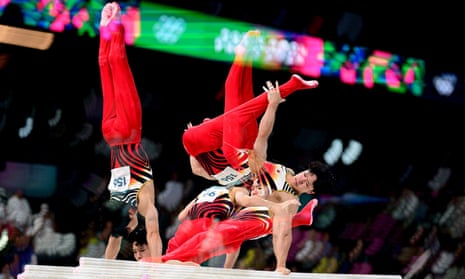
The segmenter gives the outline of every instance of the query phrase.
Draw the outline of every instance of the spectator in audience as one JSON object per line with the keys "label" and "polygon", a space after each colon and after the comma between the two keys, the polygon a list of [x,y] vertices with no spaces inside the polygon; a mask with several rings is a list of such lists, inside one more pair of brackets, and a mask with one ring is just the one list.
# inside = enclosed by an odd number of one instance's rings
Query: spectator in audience
{"label": "spectator in audience", "polygon": [[158,204],[163,207],[170,213],[174,212],[178,208],[183,197],[184,187],[184,183],[180,179],[177,171],[173,169],[170,180],[166,181],[164,190],[159,193],[157,200]]}
{"label": "spectator in audience", "polygon": [[8,194],[6,190],[4,188],[0,187],[0,224],[3,225],[7,223],[7,213],[6,209],[8,198]]}
{"label": "spectator in audience", "polygon": [[24,232],[31,224],[32,220],[32,210],[30,204],[28,200],[24,195],[23,189],[18,188],[14,193],[14,194],[10,196],[7,202],[6,212],[7,214],[7,221],[20,230]]}

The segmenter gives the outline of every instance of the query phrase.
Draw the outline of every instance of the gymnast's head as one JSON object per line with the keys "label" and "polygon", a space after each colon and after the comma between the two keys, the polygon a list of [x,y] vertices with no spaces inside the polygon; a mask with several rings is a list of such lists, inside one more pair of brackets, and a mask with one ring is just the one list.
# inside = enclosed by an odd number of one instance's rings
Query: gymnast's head
{"label": "gymnast's head", "polygon": [[319,161],[311,161],[308,165],[307,169],[301,172],[297,173],[294,177],[294,183],[292,186],[295,191],[299,194],[305,193],[310,194],[314,194],[318,192],[325,191],[329,191],[334,185],[336,180],[334,175],[329,165],[323,162]]}
{"label": "gymnast's head", "polygon": [[147,233],[144,226],[140,225],[135,229],[135,230],[130,233],[128,237],[128,241],[132,243],[132,250],[134,258],[137,261],[150,257],[150,251],[148,246],[147,239],[146,237]]}
{"label": "gymnast's head", "polygon": [[291,175],[286,180],[298,195],[305,194],[315,195],[317,192],[328,191],[332,188],[335,182],[335,177],[329,165],[320,161],[312,161],[308,164],[308,168],[296,174],[288,168],[288,172]]}

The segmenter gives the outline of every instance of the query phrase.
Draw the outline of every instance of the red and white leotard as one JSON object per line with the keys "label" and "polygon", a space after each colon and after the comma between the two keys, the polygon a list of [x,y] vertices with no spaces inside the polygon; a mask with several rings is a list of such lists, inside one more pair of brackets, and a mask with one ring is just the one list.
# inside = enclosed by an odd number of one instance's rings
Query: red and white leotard
{"label": "red and white leotard", "polygon": [[[203,122],[186,130],[182,137],[184,147],[188,154],[196,158],[209,175],[214,176],[221,185],[239,185],[250,178],[250,170],[248,166],[248,150],[252,149],[258,133],[258,119],[265,111],[268,103],[267,94],[264,92],[254,97],[252,77],[252,62],[235,61],[230,70],[225,85],[225,108],[223,114]],[[294,74],[289,81],[279,87],[280,93],[283,98],[298,90],[307,89],[313,87]]]}
{"label": "red and white leotard", "polygon": [[193,206],[189,209],[186,220],[183,221],[179,226],[175,234],[168,242],[167,253],[169,253],[174,250],[194,236],[210,228],[215,223],[226,219],[232,216],[236,212],[236,207],[233,200],[231,199],[230,190],[225,187],[219,186],[212,186],[200,192],[194,200]]}
{"label": "red and white leotard", "polygon": [[123,25],[117,25],[117,29],[112,32],[110,39],[100,38],[99,55],[99,63],[103,96],[102,134],[105,140],[109,145],[111,150],[111,177],[108,188],[111,193],[111,199],[122,201],[136,207],[137,203],[137,193],[146,182],[153,179],[149,158],[141,144],[142,116],[141,105],[132,74],[127,59],[124,43]]}

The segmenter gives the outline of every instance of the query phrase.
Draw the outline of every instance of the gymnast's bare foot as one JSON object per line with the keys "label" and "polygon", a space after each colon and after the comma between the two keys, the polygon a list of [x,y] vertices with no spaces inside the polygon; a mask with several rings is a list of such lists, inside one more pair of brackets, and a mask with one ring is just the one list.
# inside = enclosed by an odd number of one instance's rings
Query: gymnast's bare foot
{"label": "gymnast's bare foot", "polygon": [[120,8],[119,4],[115,2],[110,2],[112,3],[107,3],[102,10],[101,15],[100,27],[101,26],[107,26],[114,20],[119,18],[120,14]]}
{"label": "gymnast's bare foot", "polygon": [[247,54],[247,50],[252,46],[249,45],[253,42],[250,40],[260,36],[260,31],[258,30],[249,30],[243,37],[240,43],[236,46],[235,51],[236,59],[241,60],[245,60],[246,54]]}
{"label": "gymnast's bare foot", "polygon": [[301,76],[297,74],[293,74],[290,81],[293,85],[294,83],[297,90],[308,89],[312,89],[318,87],[319,85],[318,81],[314,80],[304,80]]}
{"label": "gymnast's bare foot", "polygon": [[280,273],[284,275],[289,275],[291,272],[291,270],[285,267],[277,267],[275,271]]}

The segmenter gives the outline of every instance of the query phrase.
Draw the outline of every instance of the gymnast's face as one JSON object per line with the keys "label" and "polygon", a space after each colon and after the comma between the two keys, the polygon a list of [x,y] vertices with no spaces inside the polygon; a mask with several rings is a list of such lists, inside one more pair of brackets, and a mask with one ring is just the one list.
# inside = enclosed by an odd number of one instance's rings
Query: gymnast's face
{"label": "gymnast's face", "polygon": [[307,170],[299,173],[294,176],[293,183],[292,185],[295,191],[296,190],[299,194],[302,193],[315,194],[314,189],[314,184],[317,180],[317,176],[313,173]]}
{"label": "gymnast's face", "polygon": [[150,252],[147,244],[140,244],[137,242],[133,242],[132,247],[133,254],[136,261],[139,261],[143,259],[143,258],[147,258],[150,257]]}

